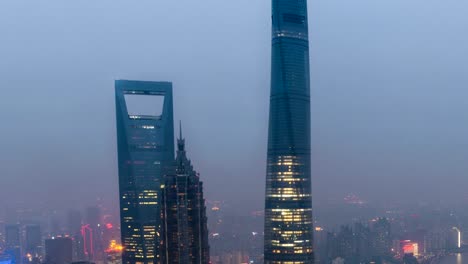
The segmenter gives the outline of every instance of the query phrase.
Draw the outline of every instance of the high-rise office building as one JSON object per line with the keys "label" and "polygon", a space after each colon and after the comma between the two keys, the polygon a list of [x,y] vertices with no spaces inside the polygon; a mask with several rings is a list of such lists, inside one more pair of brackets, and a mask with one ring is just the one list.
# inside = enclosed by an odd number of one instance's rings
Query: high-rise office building
{"label": "high-rise office building", "polygon": [[379,256],[387,256],[391,255],[392,241],[391,225],[388,219],[384,218],[380,218],[373,221],[372,230],[373,235],[372,240],[372,244],[374,251],[374,255]]}
{"label": "high-rise office building", "polygon": [[12,225],[6,225],[5,230],[5,251],[9,254],[14,257],[15,264],[16,263],[22,263],[22,259],[21,258],[22,254],[21,249],[21,241],[20,226],[15,224],[10,224]]}
{"label": "high-rise office building", "polygon": [[266,184],[265,219],[265,240],[264,249],[265,263],[314,263],[312,217],[310,151],[310,87],[307,0],[272,0],[272,53],[269,127]]}
{"label": "high-rise office building", "polygon": [[180,131],[180,137],[177,141],[177,155],[174,166],[170,173],[165,177],[162,189],[162,249],[161,256],[163,264],[208,264],[210,260],[209,255],[208,235],[206,209],[203,193],[203,184],[200,180],[199,174],[194,170],[190,160],[187,158],[185,148],[185,141]]}
{"label": "high-rise office building", "polygon": [[160,197],[162,179],[167,167],[171,165],[174,159],[174,142],[172,84],[167,82],[152,82],[119,80],[115,82],[116,96],[118,155],[121,227],[121,238],[124,248],[123,257],[123,263],[158,263],[160,251]]}
{"label": "high-rise office building", "polygon": [[73,260],[78,261],[87,259],[84,249],[84,240],[82,235],[82,231],[83,221],[82,214],[79,210],[73,209],[68,212],[67,219],[67,229],[72,238],[73,248]]}
{"label": "high-rise office building", "polygon": [[[101,211],[99,207],[87,207],[86,210],[85,225],[91,233],[88,237],[92,240],[88,244],[91,248],[85,249],[88,254],[88,260],[99,260],[103,258],[104,247],[102,239],[102,220]],[[86,237],[84,237],[84,241],[86,242]]]}
{"label": "high-rise office building", "polygon": [[88,259],[88,255],[86,255],[85,250],[85,240],[81,232],[80,233],[72,236],[73,252],[73,261],[80,261]]}
{"label": "high-rise office building", "polygon": [[29,225],[27,226],[26,227],[25,246],[26,254],[32,257],[40,257],[42,254],[43,249],[42,240],[42,235],[40,225]]}
{"label": "high-rise office building", "polygon": [[45,263],[50,264],[68,264],[72,262],[72,239],[68,237],[56,237],[58,238],[46,239],[45,242]]}
{"label": "high-rise office building", "polygon": [[72,262],[73,256],[73,243],[71,238],[67,237],[54,237],[56,238],[45,239],[45,263],[50,264],[67,264]]}
{"label": "high-rise office building", "polygon": [[68,231],[71,235],[75,235],[80,233],[82,224],[82,215],[80,211],[75,209],[68,211],[67,218],[67,227]]}

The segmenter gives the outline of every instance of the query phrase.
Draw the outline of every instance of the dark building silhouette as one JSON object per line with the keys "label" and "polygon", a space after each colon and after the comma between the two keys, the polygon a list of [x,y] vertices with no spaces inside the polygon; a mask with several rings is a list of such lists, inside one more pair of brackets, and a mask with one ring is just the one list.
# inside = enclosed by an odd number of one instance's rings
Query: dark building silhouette
{"label": "dark building silhouette", "polygon": [[87,258],[84,251],[84,240],[82,234],[83,219],[82,214],[79,210],[74,210],[69,211],[67,215],[67,229],[72,238],[73,242],[73,260],[76,261],[84,260]]}
{"label": "dark building silhouette", "polygon": [[[167,82],[152,82],[119,80],[115,82],[119,178],[121,230],[121,238],[124,249],[122,257],[124,263],[155,263],[159,262],[161,221],[160,200],[161,184],[167,167],[171,165],[174,159],[174,140],[172,90],[172,84]],[[151,104],[151,110],[139,108],[148,100]],[[132,104],[135,100],[142,103]]]}
{"label": "dark building silhouette", "polygon": [[203,183],[200,181],[199,174],[194,170],[190,160],[186,157],[185,140],[182,136],[182,132],[180,132],[180,137],[177,141],[177,155],[174,166],[170,174],[165,177],[162,196],[162,217],[163,223],[162,234],[163,238],[162,253],[162,263],[170,264],[208,264],[210,260],[209,255],[208,235],[206,209],[203,193]]}
{"label": "dark building silhouette", "polygon": [[85,247],[84,242],[85,244],[84,238],[81,233],[72,236],[73,244],[73,260],[76,261],[81,261],[87,259],[87,255],[85,253]]}
{"label": "dark building silhouette", "polygon": [[40,257],[42,254],[43,248],[42,241],[42,235],[40,225],[28,225],[27,227],[26,225],[25,246],[26,254],[29,254],[34,257]]}
{"label": "dark building silhouette", "polygon": [[11,224],[13,225],[6,225],[5,230],[5,250],[9,255],[13,256],[14,259],[16,263],[20,263],[22,254],[21,249],[21,243],[20,226],[15,224]]}
{"label": "dark building silhouette", "polygon": [[321,253],[325,255],[320,256],[320,263],[330,263],[335,259],[339,258],[344,260],[347,263],[369,263],[373,255],[373,250],[371,246],[371,232],[368,226],[361,223],[355,223],[353,228],[348,225],[341,226],[338,232],[327,232],[327,237],[321,246],[326,248]]}
{"label": "dark building silhouette", "polygon": [[387,256],[391,255],[392,242],[391,229],[391,225],[387,218],[380,218],[375,220],[372,227],[372,231],[373,235],[372,240],[372,244],[374,251],[374,256]]}
{"label": "dark building silhouette", "polygon": [[314,263],[313,243],[310,153],[310,89],[307,0],[272,0],[272,53],[269,127],[266,184],[265,219],[265,240],[264,249],[265,263]]}
{"label": "dark building silhouette", "polygon": [[418,260],[411,254],[405,254],[403,258],[403,264],[419,264]]}
{"label": "dark building silhouette", "polygon": [[350,260],[356,253],[354,245],[354,234],[352,229],[348,226],[342,226],[340,231],[337,237],[338,243],[338,256],[346,260]]}
{"label": "dark building silhouette", "polygon": [[371,233],[370,228],[367,226],[361,223],[355,223],[353,232],[354,232],[355,249],[354,256],[358,261],[356,262],[363,263],[369,262],[372,256]]}
{"label": "dark building silhouette", "polygon": [[82,215],[80,211],[78,210],[69,210],[67,216],[67,227],[68,231],[71,235],[75,235],[80,233],[81,232],[82,220]]}
{"label": "dark building silhouette", "polygon": [[72,239],[68,237],[58,237],[60,238],[45,239],[45,264],[68,264],[72,262]]}
{"label": "dark building silhouette", "polygon": [[[86,229],[92,234],[88,234],[90,240],[85,246],[85,255],[87,256],[87,260],[96,260],[103,257],[100,253],[104,251],[104,247],[102,237],[102,219],[101,212],[100,208],[96,207],[86,207],[85,222]],[[86,237],[84,237],[84,242],[87,242]]]}

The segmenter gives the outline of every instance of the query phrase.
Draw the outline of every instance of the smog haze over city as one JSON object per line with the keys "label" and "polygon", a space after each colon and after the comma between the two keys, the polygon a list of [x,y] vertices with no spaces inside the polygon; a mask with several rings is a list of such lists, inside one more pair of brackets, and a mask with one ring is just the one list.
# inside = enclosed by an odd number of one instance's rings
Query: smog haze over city
{"label": "smog haze over city", "polygon": [[[174,128],[178,137],[178,122],[182,122],[187,154],[203,181],[204,196],[209,205],[224,206],[229,215],[242,216],[260,213],[264,210],[271,72],[271,1],[247,0],[225,1],[220,0],[182,1],[143,0],[25,1],[4,0],[0,2],[0,117],[2,121],[0,143],[0,215],[18,208],[40,208],[54,210],[82,209],[102,203],[118,223],[119,203],[119,182],[114,81],[120,79],[173,82]],[[380,210],[418,206],[453,208],[468,205],[468,89],[468,36],[468,2],[457,0],[353,0],[307,0],[310,50],[311,153],[312,199],[314,219],[330,219],[336,226],[367,217],[386,217],[375,214]],[[341,209],[347,202],[363,206],[346,219],[348,210]],[[364,210],[366,216],[355,216]]]}
{"label": "smog haze over city", "polygon": [[[208,197],[228,200],[236,205],[262,207],[264,181],[269,82],[269,40],[269,3],[265,1],[185,1],[181,2],[141,1],[137,3],[122,1],[77,1],[67,2],[51,0],[44,2],[3,1],[0,10],[2,43],[0,67],[3,92],[0,105],[4,123],[1,143],[2,199],[36,203],[40,201],[65,206],[94,201],[97,196],[116,200],[117,184],[113,80],[123,78],[170,80],[174,82],[175,120],[181,119],[190,138],[190,151],[206,181]],[[464,14],[468,4],[456,1],[380,1],[360,0],[351,2],[335,1],[314,1],[310,4],[313,183],[314,201],[340,199],[347,193],[360,194],[370,200],[413,200],[448,201],[466,198],[468,145],[468,124],[466,116],[466,38],[463,33],[468,21]]]}

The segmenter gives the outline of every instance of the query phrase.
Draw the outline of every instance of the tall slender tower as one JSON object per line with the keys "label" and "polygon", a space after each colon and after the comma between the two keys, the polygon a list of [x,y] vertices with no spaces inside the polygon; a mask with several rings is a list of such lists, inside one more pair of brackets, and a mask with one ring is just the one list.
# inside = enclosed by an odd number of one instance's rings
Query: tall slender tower
{"label": "tall slender tower", "polygon": [[[121,234],[124,251],[122,257],[124,264],[139,264],[160,263],[160,235],[161,221],[160,216],[161,184],[168,167],[172,165],[174,158],[174,140],[173,117],[172,84],[167,82],[152,82],[119,80],[115,82],[118,153],[120,203]],[[148,104],[148,108],[142,106]]]}
{"label": "tall slender tower", "polygon": [[310,159],[310,92],[307,0],[272,0],[272,57],[270,103],[266,185],[265,216],[265,240],[264,255],[266,264],[293,263],[314,263],[313,240]]}
{"label": "tall slender tower", "polygon": [[194,170],[190,160],[187,158],[185,148],[185,140],[180,129],[180,136],[177,142],[177,155],[172,172],[165,176],[165,180],[162,189],[162,245],[162,252],[161,254],[162,264],[207,264],[210,262],[209,251],[207,222],[205,201],[203,194],[203,185],[198,173]]}

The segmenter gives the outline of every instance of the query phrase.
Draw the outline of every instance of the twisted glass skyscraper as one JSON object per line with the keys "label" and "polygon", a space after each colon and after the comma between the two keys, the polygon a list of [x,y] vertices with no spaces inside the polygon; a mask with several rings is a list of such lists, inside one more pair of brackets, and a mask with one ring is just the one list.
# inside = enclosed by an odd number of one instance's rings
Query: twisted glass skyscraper
{"label": "twisted glass skyscraper", "polygon": [[307,0],[272,0],[272,57],[268,147],[267,162],[265,215],[265,242],[264,255],[266,264],[293,263],[313,263],[314,259],[313,248],[313,239],[310,162],[310,107],[309,58]]}

